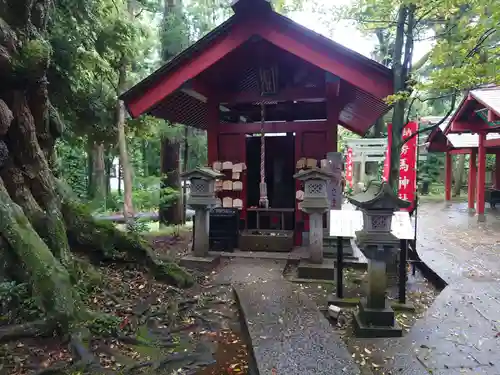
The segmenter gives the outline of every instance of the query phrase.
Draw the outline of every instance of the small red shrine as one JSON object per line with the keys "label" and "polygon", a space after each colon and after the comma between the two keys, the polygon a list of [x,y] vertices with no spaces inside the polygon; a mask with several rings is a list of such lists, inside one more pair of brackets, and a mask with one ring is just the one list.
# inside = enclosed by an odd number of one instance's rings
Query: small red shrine
{"label": "small red shrine", "polygon": [[[440,127],[433,130],[428,138],[428,151],[433,152],[445,152],[446,156],[445,163],[445,201],[451,201],[452,171],[452,154],[470,154],[469,163],[468,190],[468,206],[471,211],[475,209],[480,221],[484,220],[485,206],[485,201],[488,200],[492,206],[500,202],[500,86],[493,85],[469,91],[451,117]],[[486,154],[495,154],[496,156],[493,186],[486,186]]]}
{"label": "small red shrine", "polygon": [[290,219],[283,219],[291,230],[295,230],[295,244],[301,244],[300,234],[308,229],[307,220],[297,206],[296,191],[300,190],[300,183],[293,179],[299,161],[318,161],[325,159],[327,153],[337,151],[337,129],[339,124],[362,136],[389,108],[383,99],[393,93],[392,73],[390,69],[318,34],[273,11],[267,0],[240,0],[231,5],[235,14],[218,27],[127,92],[122,97],[132,118],[146,113],[169,121],[207,130],[209,166],[217,162],[230,164],[237,167],[226,174],[226,180],[233,180],[238,189],[223,189],[219,194],[220,199],[229,198],[241,205],[241,219],[248,221],[247,208],[259,205],[260,171],[264,170],[270,207],[283,209],[282,213],[291,213]]}

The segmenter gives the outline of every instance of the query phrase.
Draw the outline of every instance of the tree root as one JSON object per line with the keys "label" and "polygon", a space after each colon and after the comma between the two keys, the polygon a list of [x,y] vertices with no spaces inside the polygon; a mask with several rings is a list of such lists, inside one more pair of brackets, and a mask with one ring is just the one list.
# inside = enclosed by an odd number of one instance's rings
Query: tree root
{"label": "tree root", "polygon": [[193,277],[183,268],[172,262],[164,262],[157,258],[149,244],[137,234],[131,233],[125,233],[117,229],[110,223],[96,221],[83,206],[73,201],[65,200],[62,206],[62,211],[67,228],[68,239],[72,248],[77,250],[84,251],[88,254],[94,254],[104,260],[129,259],[147,267],[156,279],[180,287],[190,287],[194,282]]}
{"label": "tree root", "polygon": [[70,335],[69,347],[71,351],[76,358],[79,365],[88,366],[98,363],[96,359],[92,353],[85,346],[83,342],[88,336],[88,332],[84,333],[81,330]]}
{"label": "tree root", "polygon": [[47,337],[52,336],[57,328],[57,324],[53,321],[43,320],[39,320],[35,321],[21,324],[8,326],[0,328],[0,344],[25,338],[38,337]]}
{"label": "tree root", "polygon": [[67,362],[59,362],[47,368],[45,368],[37,372],[35,375],[65,375],[67,374],[70,367]]}

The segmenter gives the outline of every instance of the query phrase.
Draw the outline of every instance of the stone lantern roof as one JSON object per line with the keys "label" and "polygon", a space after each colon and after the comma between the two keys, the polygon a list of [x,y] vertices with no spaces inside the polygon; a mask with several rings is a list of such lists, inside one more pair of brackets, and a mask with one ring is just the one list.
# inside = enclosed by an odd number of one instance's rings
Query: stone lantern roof
{"label": "stone lantern roof", "polygon": [[396,211],[400,209],[409,207],[411,203],[407,201],[399,199],[387,182],[371,182],[367,189],[365,191],[348,198],[351,204],[365,211],[376,210],[381,210]]}
{"label": "stone lantern roof", "polygon": [[308,169],[302,170],[297,173],[293,176],[294,178],[302,181],[311,180],[326,180],[326,181],[330,180],[333,175],[334,174],[330,172],[323,169],[317,168],[311,168],[313,169]]}
{"label": "stone lantern roof", "polygon": [[223,176],[224,175],[220,173],[213,170],[209,168],[203,167],[198,167],[194,169],[183,173],[181,175],[182,178],[188,180],[194,178],[202,179],[207,180],[214,180],[218,178]]}

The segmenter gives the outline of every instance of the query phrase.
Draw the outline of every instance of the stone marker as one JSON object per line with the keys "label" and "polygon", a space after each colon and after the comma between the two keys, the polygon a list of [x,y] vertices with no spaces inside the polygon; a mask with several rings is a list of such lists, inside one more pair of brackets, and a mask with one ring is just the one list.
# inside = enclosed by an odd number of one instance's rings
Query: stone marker
{"label": "stone marker", "polygon": [[194,222],[193,245],[193,256],[187,256],[181,259],[181,264],[187,267],[200,268],[206,269],[211,267],[219,261],[219,257],[209,256],[209,210],[218,203],[215,194],[215,182],[216,178],[221,177],[221,174],[209,168],[197,167],[196,169],[183,173],[181,177],[186,180],[190,180],[190,195],[187,202],[195,211]]}
{"label": "stone marker", "polygon": [[366,191],[349,198],[350,202],[361,210],[363,214],[363,229],[356,232],[358,246],[368,260],[368,286],[367,297],[362,299],[359,306],[359,311],[354,318],[354,329],[357,337],[398,337],[402,335],[402,331],[394,319],[394,312],[386,300],[387,278],[386,263],[399,248],[400,240],[391,233],[391,224],[394,212],[401,208],[408,207],[411,203],[399,199],[388,184],[372,182]]}

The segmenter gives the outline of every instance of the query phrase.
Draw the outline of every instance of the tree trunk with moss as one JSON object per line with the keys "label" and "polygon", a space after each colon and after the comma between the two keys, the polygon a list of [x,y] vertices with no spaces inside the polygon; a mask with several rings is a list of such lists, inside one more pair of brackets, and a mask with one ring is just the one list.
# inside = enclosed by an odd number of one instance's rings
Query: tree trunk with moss
{"label": "tree trunk with moss", "polygon": [[138,237],[122,233],[113,227],[98,223],[73,200],[68,192],[63,189],[51,170],[54,160],[54,143],[63,130],[57,111],[50,105],[46,72],[50,59],[50,45],[43,37],[53,4],[48,0],[0,2],[0,80],[2,87],[0,98],[0,239],[1,252],[11,261],[4,268],[3,278],[29,283],[33,296],[37,299],[39,307],[62,327],[73,321],[81,318],[85,308],[77,290],[74,285],[85,277],[79,263],[74,260],[73,251],[78,250],[113,258],[119,256],[142,264],[152,270],[155,276],[177,285],[184,286],[192,282],[190,276],[182,269],[172,263],[164,263],[156,258],[149,246]]}

